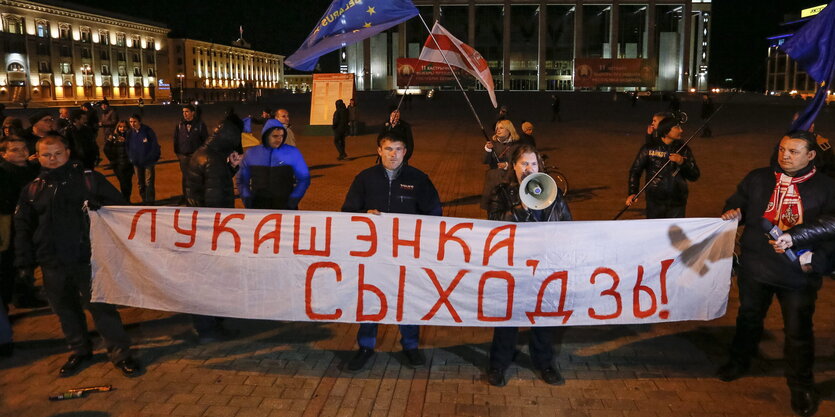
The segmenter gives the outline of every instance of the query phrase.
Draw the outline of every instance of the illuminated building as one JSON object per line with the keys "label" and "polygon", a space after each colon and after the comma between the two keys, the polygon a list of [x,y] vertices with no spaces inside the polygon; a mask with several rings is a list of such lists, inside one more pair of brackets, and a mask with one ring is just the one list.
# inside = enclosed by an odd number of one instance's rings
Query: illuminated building
{"label": "illuminated building", "polygon": [[[444,0],[413,0],[429,27],[437,20],[455,36],[476,49],[488,62],[497,89],[514,90],[574,90],[574,60],[578,58],[641,58],[650,60],[658,66],[653,90],[707,90],[711,19],[711,0]],[[415,18],[358,44],[347,46],[340,55],[341,71],[357,74],[357,87],[361,90],[382,90],[395,88],[396,58],[417,58],[428,33],[420,19]],[[465,87],[481,88],[474,84]]]}
{"label": "illuminated building", "polygon": [[160,24],[114,13],[53,1],[0,0],[0,40],[2,63],[0,70],[0,102],[11,103],[46,102],[58,104],[64,102],[92,101],[101,99],[135,101],[140,97],[152,101],[165,93],[156,89],[166,74],[159,74],[167,62],[166,40],[167,28]]}
{"label": "illuminated building", "polygon": [[[779,33],[766,39],[769,43],[766,73],[766,84],[765,89],[767,94],[778,94],[789,93],[793,95],[808,96],[814,95],[817,89],[815,81],[793,60],[778,47],[791,38],[797,30],[821,11],[827,4],[822,5],[802,10],[797,13],[788,16],[786,22],[781,23]],[[827,100],[832,100],[831,95]]]}

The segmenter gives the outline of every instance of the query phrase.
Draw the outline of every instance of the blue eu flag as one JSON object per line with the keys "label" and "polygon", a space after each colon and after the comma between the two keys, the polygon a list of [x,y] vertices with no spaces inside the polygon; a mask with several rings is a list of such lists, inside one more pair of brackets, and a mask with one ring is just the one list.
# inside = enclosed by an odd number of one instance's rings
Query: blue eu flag
{"label": "blue eu flag", "polygon": [[313,70],[320,56],[332,51],[372,36],[418,15],[418,11],[410,0],[334,0],[308,37],[298,50],[284,61],[286,65],[299,70],[308,71]]}
{"label": "blue eu flag", "polygon": [[801,130],[809,130],[825,102],[835,68],[835,5],[834,0],[816,16],[795,33],[793,37],[782,45],[781,49],[804,68],[809,76],[818,83],[818,89],[813,100],[791,125],[790,131]]}

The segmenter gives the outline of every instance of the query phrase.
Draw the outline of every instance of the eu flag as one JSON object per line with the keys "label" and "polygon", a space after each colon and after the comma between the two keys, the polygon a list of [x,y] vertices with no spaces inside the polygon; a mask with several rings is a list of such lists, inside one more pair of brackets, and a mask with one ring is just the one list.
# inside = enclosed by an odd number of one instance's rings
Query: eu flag
{"label": "eu flag", "polygon": [[320,56],[332,51],[372,36],[418,15],[418,11],[410,0],[334,0],[308,37],[299,49],[285,60],[286,65],[299,70],[308,71],[313,70]]}
{"label": "eu flag", "polygon": [[782,45],[781,49],[799,64],[818,85],[818,89],[813,100],[791,125],[790,131],[801,130],[809,130],[820,110],[825,103],[835,67],[835,0],[816,16],[795,33],[793,37]]}

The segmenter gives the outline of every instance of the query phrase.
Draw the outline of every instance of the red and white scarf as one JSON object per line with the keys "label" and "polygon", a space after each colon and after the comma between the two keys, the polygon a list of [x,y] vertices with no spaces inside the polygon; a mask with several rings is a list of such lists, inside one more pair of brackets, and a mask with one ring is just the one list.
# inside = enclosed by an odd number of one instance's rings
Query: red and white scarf
{"label": "red and white scarf", "polygon": [[782,173],[775,172],[776,184],[763,217],[767,219],[782,230],[786,230],[796,225],[803,223],[803,208],[801,198],[796,185],[805,181],[812,177],[816,172],[814,166],[811,171],[804,175],[799,177],[792,177]]}

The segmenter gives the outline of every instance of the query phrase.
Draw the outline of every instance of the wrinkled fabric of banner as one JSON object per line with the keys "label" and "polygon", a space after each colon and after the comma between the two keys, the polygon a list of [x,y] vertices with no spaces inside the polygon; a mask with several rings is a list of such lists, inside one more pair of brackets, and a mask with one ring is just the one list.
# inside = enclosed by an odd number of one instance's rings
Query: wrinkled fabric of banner
{"label": "wrinkled fabric of banner", "polygon": [[301,321],[360,322],[462,326],[546,326],[647,323],[689,320],[710,320],[724,315],[729,291],[736,222],[707,218],[531,223],[510,223],[457,218],[393,214],[372,215],[352,213],[132,206],[103,208],[90,214],[93,251],[93,301],[159,310],[241,318]]}

